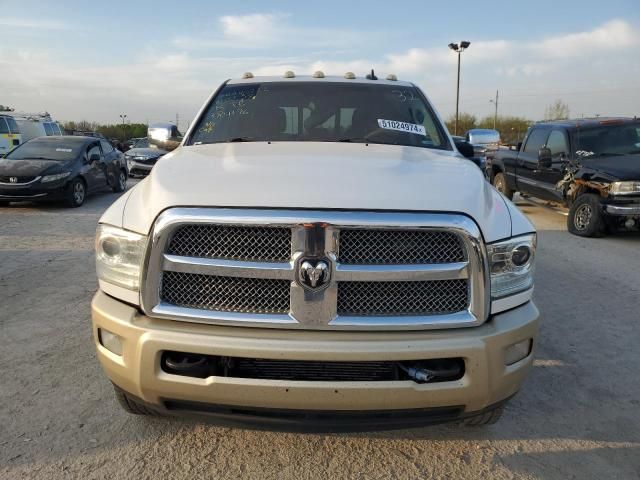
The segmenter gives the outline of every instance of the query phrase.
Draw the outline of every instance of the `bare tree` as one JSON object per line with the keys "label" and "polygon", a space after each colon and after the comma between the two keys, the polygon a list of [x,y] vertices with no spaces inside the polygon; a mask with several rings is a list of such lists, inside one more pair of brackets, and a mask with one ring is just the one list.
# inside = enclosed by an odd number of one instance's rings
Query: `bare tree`
{"label": "bare tree", "polygon": [[565,103],[558,99],[552,104],[548,106],[545,110],[545,120],[559,120],[568,119],[570,113],[569,106]]}

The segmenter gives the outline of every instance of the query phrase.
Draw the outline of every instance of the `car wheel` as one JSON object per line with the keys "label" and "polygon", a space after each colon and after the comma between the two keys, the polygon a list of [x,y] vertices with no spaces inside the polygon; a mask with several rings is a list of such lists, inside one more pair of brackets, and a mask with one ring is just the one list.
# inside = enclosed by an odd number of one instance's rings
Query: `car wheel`
{"label": "car wheel", "polygon": [[511,201],[515,192],[508,187],[504,173],[500,172],[494,176],[493,183],[494,187],[506,197]]}
{"label": "car wheel", "polygon": [[69,184],[67,193],[66,204],[71,207],[80,207],[84,203],[86,196],[86,186],[84,182],[81,178],[75,178]]}
{"label": "car wheel", "polygon": [[127,176],[124,170],[120,170],[116,179],[116,183],[112,188],[113,192],[120,193],[118,192],[122,192],[127,189],[126,188]]}
{"label": "car wheel", "polygon": [[600,198],[597,194],[589,193],[579,195],[571,205],[567,219],[567,227],[569,232],[575,235],[586,237],[598,237],[604,235],[606,226],[604,221]]}

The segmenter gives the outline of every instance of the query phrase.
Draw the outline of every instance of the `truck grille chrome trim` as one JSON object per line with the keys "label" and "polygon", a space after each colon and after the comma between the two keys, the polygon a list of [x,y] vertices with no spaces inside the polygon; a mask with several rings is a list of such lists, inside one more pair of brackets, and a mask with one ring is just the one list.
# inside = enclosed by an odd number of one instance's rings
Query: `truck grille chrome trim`
{"label": "truck grille chrome trim", "polygon": [[[485,322],[489,312],[489,282],[485,248],[477,224],[463,215],[418,213],[224,209],[210,208],[175,208],[163,212],[155,222],[144,267],[141,297],[143,311],[154,317],[213,324],[302,329],[410,330],[473,326]],[[327,267],[326,283],[317,290],[301,284],[299,273],[301,266],[321,262]],[[191,246],[189,238],[192,233],[196,246]],[[341,250],[346,237],[346,253]]]}

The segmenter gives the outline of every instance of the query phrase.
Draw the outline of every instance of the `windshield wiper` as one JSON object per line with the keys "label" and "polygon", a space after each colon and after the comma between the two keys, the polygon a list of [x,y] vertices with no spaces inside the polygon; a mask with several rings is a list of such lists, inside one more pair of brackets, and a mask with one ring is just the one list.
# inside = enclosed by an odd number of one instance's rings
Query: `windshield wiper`
{"label": "windshield wiper", "polygon": [[622,153],[606,152],[601,152],[603,153],[599,153],[595,156],[599,157],[606,156],[622,156],[626,155]]}
{"label": "windshield wiper", "polygon": [[250,142],[255,140],[251,137],[236,137],[226,141],[229,143],[238,142]]}
{"label": "windshield wiper", "polygon": [[30,159],[37,160],[55,160],[48,157],[44,157],[40,156],[38,157],[25,157],[22,159],[27,159],[32,160]]}

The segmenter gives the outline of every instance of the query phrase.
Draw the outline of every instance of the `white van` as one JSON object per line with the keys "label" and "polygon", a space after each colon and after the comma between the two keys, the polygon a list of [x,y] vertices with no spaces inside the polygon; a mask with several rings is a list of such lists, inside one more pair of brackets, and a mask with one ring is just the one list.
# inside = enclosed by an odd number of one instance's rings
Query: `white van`
{"label": "white van", "polygon": [[12,114],[19,127],[22,137],[22,142],[25,142],[34,138],[45,136],[59,136],[64,134],[64,131],[59,124],[51,119],[50,115],[46,114]]}
{"label": "white van", "polygon": [[23,140],[20,129],[12,116],[8,115],[0,114],[0,156],[1,156],[7,153],[17,146],[21,144]]}

